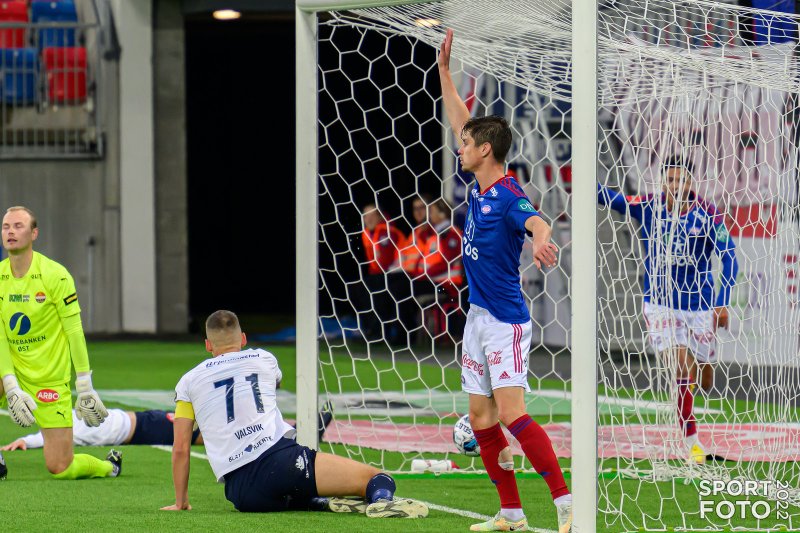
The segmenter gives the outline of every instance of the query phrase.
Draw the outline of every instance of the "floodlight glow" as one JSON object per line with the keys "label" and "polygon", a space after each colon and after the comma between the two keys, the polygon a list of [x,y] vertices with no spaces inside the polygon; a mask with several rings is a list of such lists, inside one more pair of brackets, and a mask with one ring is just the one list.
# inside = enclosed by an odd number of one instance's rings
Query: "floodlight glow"
{"label": "floodlight glow", "polygon": [[233,20],[237,19],[241,17],[241,12],[229,9],[224,9],[222,10],[217,10],[213,12],[213,17],[218,20]]}

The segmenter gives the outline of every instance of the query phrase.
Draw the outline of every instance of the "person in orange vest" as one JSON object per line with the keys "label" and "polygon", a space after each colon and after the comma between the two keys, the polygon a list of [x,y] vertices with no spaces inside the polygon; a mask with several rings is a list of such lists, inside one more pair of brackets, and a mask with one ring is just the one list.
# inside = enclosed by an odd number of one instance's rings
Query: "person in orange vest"
{"label": "person in orange vest", "polygon": [[[460,293],[464,278],[463,266],[461,261],[462,247],[462,234],[451,222],[451,210],[446,201],[440,198],[429,206],[429,220],[434,230],[421,244],[421,255],[414,269],[409,270],[409,274],[415,279],[413,287],[415,299],[424,303],[423,316],[430,313],[436,324],[435,331],[429,333],[436,335],[441,334],[444,330],[457,331],[459,327],[449,327],[444,319],[445,315],[460,313]],[[431,304],[426,302],[432,294]]]}
{"label": "person in orange vest", "polygon": [[356,311],[363,316],[360,326],[362,333],[368,341],[385,340],[391,343],[402,342],[406,332],[404,326],[398,322],[398,303],[407,300],[409,292],[408,278],[400,266],[400,251],[407,239],[404,233],[388,220],[374,204],[366,204],[362,210],[363,228],[361,237],[366,260],[366,272],[363,279],[368,293],[356,299],[359,307]]}
{"label": "person in orange vest", "polygon": [[431,203],[431,199],[429,195],[423,193],[412,200],[412,215],[414,222],[414,227],[400,251],[401,266],[409,275],[412,280],[420,276],[419,267],[419,263],[422,256],[422,247],[429,237],[435,235],[435,232],[428,220],[428,207]]}

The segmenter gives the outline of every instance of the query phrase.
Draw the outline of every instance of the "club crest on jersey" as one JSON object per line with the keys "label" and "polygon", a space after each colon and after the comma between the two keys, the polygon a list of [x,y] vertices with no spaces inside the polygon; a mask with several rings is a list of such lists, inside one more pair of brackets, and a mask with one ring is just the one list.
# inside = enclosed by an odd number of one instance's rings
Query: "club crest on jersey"
{"label": "club crest on jersey", "polygon": [[46,297],[45,293],[40,291],[36,293],[35,298],[36,302],[41,304],[42,303],[46,302]]}
{"label": "club crest on jersey", "polygon": [[490,205],[483,205],[481,209],[481,212],[484,214],[488,214],[492,209]]}

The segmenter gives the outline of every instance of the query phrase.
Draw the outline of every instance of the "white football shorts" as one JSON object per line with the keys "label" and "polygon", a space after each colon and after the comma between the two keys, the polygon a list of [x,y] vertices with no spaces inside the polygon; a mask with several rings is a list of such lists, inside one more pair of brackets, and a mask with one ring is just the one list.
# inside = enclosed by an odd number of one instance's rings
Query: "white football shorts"
{"label": "white football shorts", "polygon": [[713,310],[690,311],[678,310],[644,301],[643,309],[650,345],[658,352],[662,352],[677,346],[687,346],[696,360],[701,363],[715,363],[718,357],[715,350],[716,336],[714,326],[714,314]]}
{"label": "white football shorts", "polygon": [[462,371],[462,390],[470,394],[476,394],[491,397],[494,389],[506,387],[522,387],[530,393],[528,381],[528,359],[532,335],[532,323],[512,324],[499,321],[485,309],[472,304],[468,312],[463,340]]}

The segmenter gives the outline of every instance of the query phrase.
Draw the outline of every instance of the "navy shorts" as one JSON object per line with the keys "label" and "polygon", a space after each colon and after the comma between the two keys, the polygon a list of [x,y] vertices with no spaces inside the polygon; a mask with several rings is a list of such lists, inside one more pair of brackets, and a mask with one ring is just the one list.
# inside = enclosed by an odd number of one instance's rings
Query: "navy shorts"
{"label": "navy shorts", "polygon": [[272,512],[308,509],[309,500],[318,496],[317,492],[314,466],[316,451],[298,444],[294,440],[281,438],[276,444],[255,460],[225,475],[225,494],[227,499],[232,502],[237,510],[244,512]]}
{"label": "navy shorts", "polygon": [[[145,411],[135,412],[136,420],[136,425],[134,433],[129,444],[142,445],[172,445],[174,441],[174,413],[161,410],[149,410]],[[195,430],[191,442],[195,442],[199,434],[199,430]]]}

